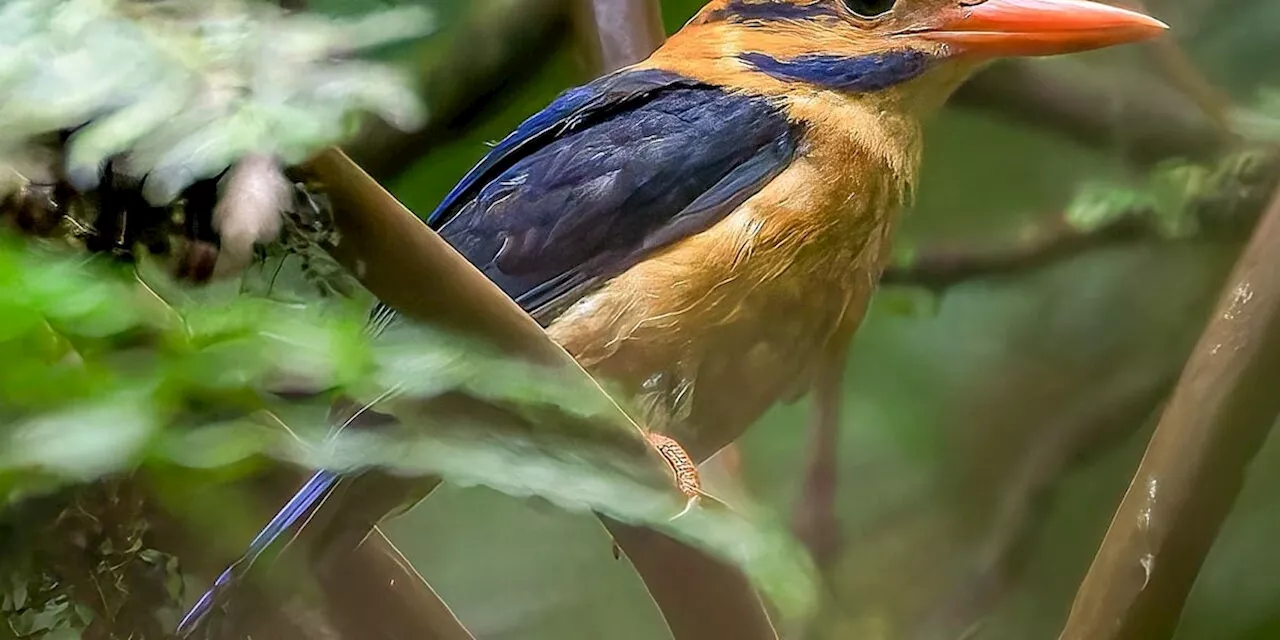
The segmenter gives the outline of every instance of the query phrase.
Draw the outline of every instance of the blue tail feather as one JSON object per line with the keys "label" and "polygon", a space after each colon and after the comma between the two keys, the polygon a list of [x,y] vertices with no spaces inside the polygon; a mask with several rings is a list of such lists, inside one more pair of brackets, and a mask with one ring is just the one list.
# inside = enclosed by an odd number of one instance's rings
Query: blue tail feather
{"label": "blue tail feather", "polygon": [[291,529],[301,519],[318,507],[341,479],[341,474],[329,471],[316,472],[254,538],[245,553],[216,579],[212,587],[201,596],[180,622],[176,634],[178,638],[190,638],[214,610],[219,600],[236,581],[244,576],[267,549]]}

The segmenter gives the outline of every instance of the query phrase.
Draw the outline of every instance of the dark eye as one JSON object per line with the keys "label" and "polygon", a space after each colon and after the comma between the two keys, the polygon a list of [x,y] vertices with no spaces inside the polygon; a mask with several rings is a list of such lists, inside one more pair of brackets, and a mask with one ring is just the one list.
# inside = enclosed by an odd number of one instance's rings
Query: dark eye
{"label": "dark eye", "polygon": [[860,17],[867,18],[875,18],[888,12],[894,7],[896,0],[842,0],[846,7],[855,14]]}

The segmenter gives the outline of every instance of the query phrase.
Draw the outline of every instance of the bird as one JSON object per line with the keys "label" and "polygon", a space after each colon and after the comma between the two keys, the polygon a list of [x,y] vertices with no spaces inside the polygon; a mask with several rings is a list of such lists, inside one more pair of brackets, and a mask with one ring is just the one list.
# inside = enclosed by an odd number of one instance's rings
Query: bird
{"label": "bird", "polygon": [[[739,436],[770,407],[815,392],[817,403],[833,404],[846,352],[890,255],[891,241],[902,211],[913,198],[922,150],[922,123],[979,67],[998,58],[1072,53],[1158,37],[1169,27],[1142,13],[1086,0],[712,0],[648,58],[566,91],[495,145],[456,185],[426,219],[427,224],[511,297],[589,372],[632,395],[645,427],[683,444],[692,460],[703,460]],[[316,472],[179,624],[178,637],[191,637],[253,561],[350,478],[333,472]],[[332,514],[332,521],[359,540],[376,524],[384,506],[343,506],[358,515]],[[395,311],[380,305],[370,318],[373,332],[396,321]],[[402,486],[405,496],[380,495],[380,505],[402,504],[413,492]]]}

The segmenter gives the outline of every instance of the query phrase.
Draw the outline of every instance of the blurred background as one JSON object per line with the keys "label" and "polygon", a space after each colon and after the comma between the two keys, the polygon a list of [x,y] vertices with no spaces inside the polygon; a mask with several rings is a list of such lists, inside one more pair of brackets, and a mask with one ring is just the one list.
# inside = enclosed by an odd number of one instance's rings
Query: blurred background
{"label": "blurred background", "polygon": [[[708,491],[728,502],[756,501],[791,523],[814,552],[824,582],[811,640],[1048,640],[1058,637],[1078,587],[1138,464],[1155,422],[1280,174],[1280,40],[1280,4],[1270,0],[1148,0],[1140,7],[1172,25],[1172,35],[1159,43],[1054,59],[1000,63],[973,80],[927,128],[923,172],[916,199],[894,244],[897,257],[852,347],[838,447],[812,447],[809,399],[777,408],[703,470]],[[494,143],[562,91],[596,76],[600,64],[589,47],[595,28],[572,0],[311,0],[305,10],[345,17],[415,3],[431,11],[430,35],[379,48],[375,57],[404,72],[427,110],[409,134],[369,119],[342,148],[411,210],[424,216]],[[420,505],[385,525],[387,534],[478,640],[661,640],[670,636],[658,609],[627,560],[610,554],[611,538],[597,519],[487,490],[445,484]],[[1280,534],[1280,442],[1269,442],[1248,472],[1246,486],[1195,584],[1176,636],[1180,640],[1262,640],[1280,638],[1280,555],[1270,545]],[[697,0],[661,0],[663,29],[674,33],[703,5]],[[258,518],[204,515],[203,524],[252,531]],[[23,590],[0,590],[0,613],[20,609]],[[0,451],[0,490],[13,479]],[[222,477],[204,468],[203,487]]]}

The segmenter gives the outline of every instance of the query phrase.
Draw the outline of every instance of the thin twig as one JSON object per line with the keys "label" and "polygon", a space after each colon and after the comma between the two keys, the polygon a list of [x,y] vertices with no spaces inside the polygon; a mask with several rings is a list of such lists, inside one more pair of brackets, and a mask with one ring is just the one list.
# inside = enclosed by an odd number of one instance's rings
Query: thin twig
{"label": "thin twig", "polygon": [[1149,225],[1137,216],[1121,216],[1111,223],[1096,229],[1084,229],[1067,221],[1063,215],[1054,215],[1043,219],[1020,235],[1016,240],[992,243],[988,245],[963,244],[952,247],[932,247],[906,265],[890,266],[881,277],[881,285],[912,285],[940,291],[969,280],[1003,275],[1024,274],[1087,252],[1154,236]]}
{"label": "thin twig", "polygon": [[809,442],[801,491],[793,515],[793,530],[810,551],[819,567],[826,568],[839,551],[841,544],[841,532],[836,514],[839,483],[839,449],[842,411],[844,403],[843,387],[850,346],[858,324],[845,322],[824,350],[818,364],[818,371],[811,395],[813,405],[811,417]]}
{"label": "thin twig", "polygon": [[[1095,227],[1085,227],[1071,221],[1064,212],[1041,218],[1014,239],[984,244],[964,243],[953,246],[928,247],[908,263],[889,266],[882,277],[880,284],[920,286],[936,292],[973,279],[1022,275],[1089,252],[1127,243],[1162,240],[1166,238],[1153,211],[1135,209],[1116,216],[1105,224]],[[1269,194],[1280,179],[1280,156],[1257,156],[1209,193],[1200,194],[1189,206],[1197,232],[1186,240],[1241,242],[1254,226]]]}
{"label": "thin twig", "polygon": [[[1229,96],[1213,83],[1191,59],[1175,37],[1164,37],[1145,43],[1143,47],[1150,61],[1171,86],[1183,94],[1223,133],[1230,132],[1229,116],[1232,106]],[[1116,5],[1153,15],[1144,0],[1127,0]]]}
{"label": "thin twig", "polygon": [[1078,594],[1060,640],[1129,640],[1172,637],[1188,593],[1217,534],[1243,484],[1246,468],[1266,439],[1280,409],[1280,397],[1268,382],[1280,378],[1280,263],[1273,258],[1280,250],[1280,193],[1279,189],[1227,284],[1215,312],[1186,367]]}

